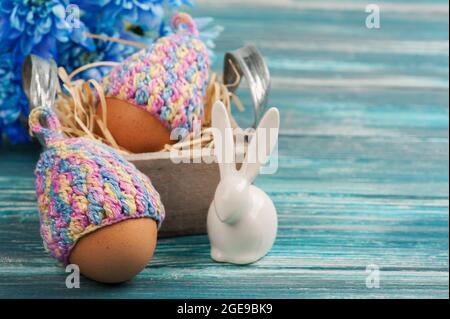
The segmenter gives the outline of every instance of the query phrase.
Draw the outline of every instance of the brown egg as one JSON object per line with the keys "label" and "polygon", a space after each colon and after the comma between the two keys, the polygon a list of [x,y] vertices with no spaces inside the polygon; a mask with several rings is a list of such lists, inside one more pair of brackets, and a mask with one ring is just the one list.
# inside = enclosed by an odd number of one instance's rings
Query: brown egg
{"label": "brown egg", "polygon": [[[137,106],[128,102],[113,98],[106,98],[107,110],[107,125],[116,142],[121,146],[134,153],[156,152],[162,150],[166,144],[173,144],[177,141],[170,141],[170,131],[156,118],[148,112]],[[102,115],[101,107],[97,108],[98,115]]]}
{"label": "brown egg", "polygon": [[157,236],[157,224],[153,219],[147,218],[141,218],[126,220],[97,230],[81,238],[74,247],[70,256],[70,263],[78,265],[82,274],[87,277],[96,281],[107,283],[118,283],[128,281],[144,269],[152,257],[156,246]]}

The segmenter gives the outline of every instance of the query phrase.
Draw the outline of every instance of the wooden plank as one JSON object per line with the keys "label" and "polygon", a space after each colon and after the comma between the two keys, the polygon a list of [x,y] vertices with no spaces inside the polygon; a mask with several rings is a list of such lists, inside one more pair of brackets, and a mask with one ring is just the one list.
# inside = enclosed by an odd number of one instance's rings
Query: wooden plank
{"label": "wooden plank", "polygon": [[[280,107],[282,126],[279,145],[279,169],[276,175],[262,176],[255,182],[273,198],[279,214],[279,232],[276,243],[269,255],[258,263],[245,267],[217,264],[210,260],[207,236],[192,236],[160,239],[153,262],[132,282],[116,287],[103,286],[83,279],[80,289],[65,289],[65,273],[43,251],[39,234],[32,173],[38,152],[37,146],[0,149],[0,297],[127,298],[196,298],[219,297],[282,298],[448,298],[449,156],[449,76],[448,2],[443,0],[397,1],[382,2],[381,30],[368,30],[365,26],[365,1],[293,1],[215,1],[197,0],[196,16],[214,16],[226,29],[217,44],[217,56],[221,57],[224,52],[250,42],[256,43],[267,58],[274,81],[270,104]],[[377,264],[381,270],[380,289],[368,289],[365,284],[368,264]],[[251,105],[245,89],[239,92],[245,105]],[[248,113],[235,115],[244,123]],[[215,70],[221,70],[221,59],[216,59]]]}

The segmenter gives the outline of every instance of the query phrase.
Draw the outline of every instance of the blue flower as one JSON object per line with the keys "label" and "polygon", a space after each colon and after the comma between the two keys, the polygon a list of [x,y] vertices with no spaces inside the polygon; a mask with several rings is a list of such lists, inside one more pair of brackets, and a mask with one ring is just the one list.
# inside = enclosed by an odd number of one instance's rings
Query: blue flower
{"label": "blue flower", "polygon": [[159,26],[164,16],[164,10],[163,5],[166,0],[76,0],[72,2],[76,4],[86,13],[84,18],[88,25],[98,25],[101,27],[109,26],[122,27],[124,21],[135,23],[138,21],[145,21],[144,26],[149,29],[152,29]]}
{"label": "blue flower", "polygon": [[21,67],[24,57],[33,52],[45,58],[52,58],[57,59],[56,50],[58,42],[75,41],[88,47],[93,45],[92,39],[86,38],[83,33],[87,30],[81,21],[78,28],[73,28],[65,19],[68,0],[17,0],[5,1],[1,0],[0,5],[0,41],[1,45],[0,52],[0,82],[2,86],[0,90],[0,142],[5,134],[12,143],[16,143],[28,140],[26,125],[28,113],[28,104],[22,90],[21,79]]}
{"label": "blue flower", "polygon": [[8,53],[1,53],[0,56],[0,134],[0,146],[2,143],[3,135],[6,135],[13,144],[26,141],[28,140],[28,132],[22,125],[20,116],[23,111],[27,109],[27,104],[21,90],[20,81],[18,81],[14,66],[12,54]]}
{"label": "blue flower", "polygon": [[69,0],[10,0],[10,1],[0,1],[0,37],[3,46],[12,49],[16,59],[22,61],[24,57],[33,52],[41,53],[44,57],[55,56],[57,42],[68,42],[69,40],[81,43],[88,47],[92,47],[92,40],[82,36],[85,26],[80,20],[79,28],[74,28],[71,24],[66,21],[66,9],[69,4]]}
{"label": "blue flower", "polygon": [[[69,73],[82,66],[87,64],[99,61],[112,61],[117,62],[121,61],[136,51],[137,49],[131,46],[109,41],[94,40],[95,50],[88,50],[83,46],[76,43],[70,42],[62,44],[58,47],[58,51],[59,59],[58,64],[64,67]],[[107,74],[111,71],[111,67],[105,67],[98,67],[89,69],[80,74],[80,77],[86,79],[94,79],[99,81]],[[101,34],[116,38],[124,38],[119,33],[113,32],[108,34],[104,32]]]}
{"label": "blue flower", "polygon": [[3,101],[0,105],[0,122],[4,125],[10,124],[16,121],[20,114],[19,97],[20,97],[19,92],[20,94],[19,88],[13,82],[16,76],[15,77],[13,58],[12,54],[2,53],[0,56],[0,83],[3,85],[0,85],[0,101]]}
{"label": "blue flower", "polygon": [[2,144],[3,135],[5,135],[7,139],[13,145],[21,143],[28,142],[30,139],[28,131],[25,127],[23,121],[18,120],[13,123],[6,125],[4,125],[0,124],[0,147]]}

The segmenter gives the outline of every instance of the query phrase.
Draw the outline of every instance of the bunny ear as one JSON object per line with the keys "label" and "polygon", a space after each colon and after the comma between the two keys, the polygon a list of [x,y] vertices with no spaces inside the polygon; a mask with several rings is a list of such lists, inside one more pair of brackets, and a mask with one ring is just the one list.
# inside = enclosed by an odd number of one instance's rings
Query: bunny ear
{"label": "bunny ear", "polygon": [[239,172],[245,176],[248,181],[252,182],[258,174],[261,167],[266,164],[278,140],[278,136],[280,121],[280,116],[277,108],[271,108],[266,112],[249,144],[243,164]]}
{"label": "bunny ear", "polygon": [[234,149],[233,130],[231,126],[227,110],[222,102],[219,101],[214,104],[212,112],[212,122],[215,147],[215,153],[220,169],[221,179],[228,176],[236,171]]}

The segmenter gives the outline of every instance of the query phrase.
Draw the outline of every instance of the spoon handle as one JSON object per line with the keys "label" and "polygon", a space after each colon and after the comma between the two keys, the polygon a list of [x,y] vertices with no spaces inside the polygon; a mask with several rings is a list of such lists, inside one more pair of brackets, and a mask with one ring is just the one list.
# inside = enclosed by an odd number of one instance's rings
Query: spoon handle
{"label": "spoon handle", "polygon": [[247,45],[245,47],[232,51],[226,53],[224,59],[223,83],[228,86],[229,90],[232,92],[236,91],[243,77],[245,77],[247,80],[252,98],[254,111],[254,122],[253,126],[255,129],[267,106],[269,92],[270,90],[270,75],[269,70],[265,61],[258,49],[253,45]]}
{"label": "spoon handle", "polygon": [[25,60],[22,69],[23,88],[30,104],[30,110],[34,108],[44,106],[53,107],[56,94],[57,80],[58,82],[57,67],[55,61],[51,59],[47,60],[41,58],[35,55],[29,55]]}

